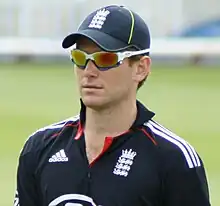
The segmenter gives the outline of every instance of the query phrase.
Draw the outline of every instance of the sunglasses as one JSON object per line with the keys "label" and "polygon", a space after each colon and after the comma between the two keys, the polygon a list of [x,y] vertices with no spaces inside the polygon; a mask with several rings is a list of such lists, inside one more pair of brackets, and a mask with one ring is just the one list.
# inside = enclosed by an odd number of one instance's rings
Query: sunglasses
{"label": "sunglasses", "polygon": [[97,52],[91,54],[87,54],[87,53],[78,49],[73,49],[71,52],[71,59],[74,64],[81,69],[85,69],[87,64],[89,60],[92,60],[93,62],[100,71],[104,71],[118,66],[121,64],[124,59],[132,56],[144,54],[148,53],[150,50],[151,49],[146,49],[137,51],[133,51],[115,52],[107,52],[103,51]]}

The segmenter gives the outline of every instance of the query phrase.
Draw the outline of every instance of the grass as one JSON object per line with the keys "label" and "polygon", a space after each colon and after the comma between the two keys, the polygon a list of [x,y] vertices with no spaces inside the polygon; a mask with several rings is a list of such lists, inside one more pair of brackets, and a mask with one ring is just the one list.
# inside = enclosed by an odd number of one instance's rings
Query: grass
{"label": "grass", "polygon": [[[79,107],[78,95],[75,83],[74,74],[70,65],[54,64],[0,64],[0,123],[1,127],[0,162],[0,191],[1,197],[0,202],[0,206],[9,206],[13,204],[13,200],[15,185],[17,161],[20,150],[24,142],[30,134],[40,127],[50,124],[77,114]],[[220,187],[220,170],[218,150],[220,129],[219,122],[220,111],[219,107],[220,103],[220,68],[214,68],[185,66],[180,68],[159,66],[152,67],[152,74],[144,86],[138,93],[138,98],[157,114],[155,119],[189,141],[196,149],[204,160],[208,176],[208,180],[210,185],[210,192],[213,206],[219,206],[219,200],[218,196]]]}

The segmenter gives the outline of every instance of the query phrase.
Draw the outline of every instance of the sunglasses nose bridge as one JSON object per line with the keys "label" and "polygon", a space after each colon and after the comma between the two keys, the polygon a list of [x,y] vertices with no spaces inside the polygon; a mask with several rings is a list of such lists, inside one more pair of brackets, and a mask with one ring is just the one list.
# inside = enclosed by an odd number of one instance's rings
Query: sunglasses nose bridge
{"label": "sunglasses nose bridge", "polygon": [[93,54],[86,54],[86,61],[90,60],[94,61],[94,57]]}
{"label": "sunglasses nose bridge", "polygon": [[97,73],[99,70],[97,66],[96,65],[95,61],[91,59],[87,59],[86,64],[84,70],[85,73],[90,75],[94,75],[97,74]]}
{"label": "sunglasses nose bridge", "polygon": [[98,68],[95,61],[94,54],[86,54],[86,63],[85,68],[86,66],[86,69],[88,64],[92,64],[92,67],[95,67],[97,70]]}

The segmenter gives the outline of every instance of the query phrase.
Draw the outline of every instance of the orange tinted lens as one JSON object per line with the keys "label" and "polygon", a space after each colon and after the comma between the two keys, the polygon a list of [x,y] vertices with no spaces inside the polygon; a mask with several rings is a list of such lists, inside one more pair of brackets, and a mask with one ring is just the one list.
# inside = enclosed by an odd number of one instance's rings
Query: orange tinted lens
{"label": "orange tinted lens", "polygon": [[81,51],[77,50],[72,50],[71,52],[71,56],[74,63],[78,66],[85,66],[86,62],[86,58],[85,54]]}
{"label": "orange tinted lens", "polygon": [[118,62],[118,58],[117,54],[108,52],[100,52],[95,54],[94,53],[94,58],[95,62],[98,67],[110,67],[115,66]]}

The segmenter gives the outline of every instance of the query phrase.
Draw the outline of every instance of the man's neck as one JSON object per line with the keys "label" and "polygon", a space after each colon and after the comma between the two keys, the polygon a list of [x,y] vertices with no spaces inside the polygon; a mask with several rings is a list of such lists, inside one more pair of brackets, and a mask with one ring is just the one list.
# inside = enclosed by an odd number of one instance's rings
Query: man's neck
{"label": "man's neck", "polygon": [[84,131],[85,132],[86,140],[88,145],[94,145],[91,147],[99,147],[104,144],[104,141],[105,137],[110,136],[114,137],[119,135],[128,130],[132,125],[136,118],[137,113],[136,100],[132,101],[125,101],[120,103],[120,104],[109,107],[100,111],[101,110],[94,110],[90,108],[86,108],[86,119]]}

